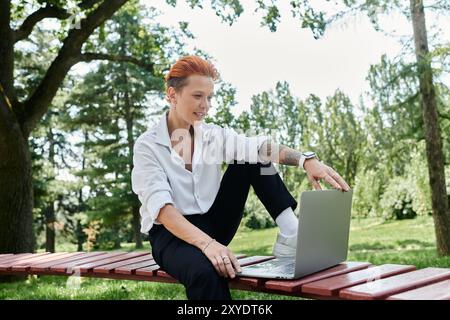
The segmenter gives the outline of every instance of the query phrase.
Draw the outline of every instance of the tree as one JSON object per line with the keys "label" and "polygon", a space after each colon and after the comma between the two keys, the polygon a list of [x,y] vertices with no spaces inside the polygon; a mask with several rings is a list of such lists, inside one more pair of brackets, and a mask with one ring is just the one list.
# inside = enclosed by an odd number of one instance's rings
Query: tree
{"label": "tree", "polygon": [[370,108],[363,107],[366,129],[371,139],[369,145],[370,151],[365,157],[366,168],[380,168],[383,164],[386,176],[403,175],[406,165],[410,161],[411,149],[414,142],[424,140],[423,123],[420,111],[420,96],[414,63],[406,63],[401,60],[391,61],[386,56],[382,56],[380,64],[371,66],[367,79],[369,83],[371,103]]}
{"label": "tree", "polygon": [[414,34],[414,40],[416,57],[417,61],[420,90],[422,101],[422,110],[424,125],[428,165],[429,179],[432,192],[432,205],[438,252],[443,255],[450,255],[450,213],[446,190],[444,159],[440,126],[438,120],[438,112],[435,89],[433,81],[433,73],[430,60],[430,53],[428,47],[428,41],[425,20],[424,6],[422,0],[410,0],[410,4]]}
{"label": "tree", "polygon": [[[45,114],[39,127],[35,130],[29,140],[33,171],[34,219],[36,234],[45,231],[45,250],[51,252],[55,252],[56,234],[56,229],[62,225],[57,222],[57,215],[61,217],[60,200],[62,193],[61,182],[56,179],[58,171],[68,166],[66,159],[73,157],[61,125],[59,114],[63,111],[62,103],[64,94],[67,94],[67,81],[65,81],[53,102],[51,110]],[[25,97],[33,91],[43,77],[48,63],[53,57],[53,53],[47,49],[48,44],[52,39],[53,34],[45,31],[41,28],[36,28],[35,32],[25,40],[24,50],[16,52],[16,75],[15,82],[19,99]],[[39,55],[33,54],[39,51]]]}
{"label": "tree", "polygon": [[[14,52],[16,44],[30,35],[35,25],[43,19],[51,17],[61,19],[67,19],[70,15],[63,7],[63,1],[42,1],[45,5],[27,16],[22,25],[17,28],[12,28],[12,20],[24,12],[25,0],[18,5],[9,0],[5,0],[0,3],[0,82],[1,87],[0,102],[0,170],[0,218],[0,252],[33,252],[35,245],[32,224],[32,213],[33,201],[31,171],[31,159],[28,147],[28,139],[32,130],[37,126],[48,109],[61,84],[71,67],[84,59],[82,48],[85,42],[95,29],[108,19],[124,4],[127,0],[112,0],[105,2],[84,0],[78,3],[80,9],[86,11],[86,18],[81,20],[79,27],[70,29],[62,42],[61,48],[34,92],[23,100],[18,99],[14,81],[14,65],[15,59]],[[131,57],[121,57],[129,60]]]}
{"label": "tree", "polygon": [[[316,116],[310,116],[310,124],[309,128],[310,134],[317,133],[322,137],[317,143],[317,149],[322,158],[338,171],[350,185],[354,184],[357,171],[361,164],[362,155],[364,154],[363,149],[367,137],[354,113],[355,108],[348,97],[342,92],[338,90],[332,96],[327,98],[327,100],[320,109],[315,109]],[[317,112],[320,112],[322,118],[319,122],[320,116]]]}

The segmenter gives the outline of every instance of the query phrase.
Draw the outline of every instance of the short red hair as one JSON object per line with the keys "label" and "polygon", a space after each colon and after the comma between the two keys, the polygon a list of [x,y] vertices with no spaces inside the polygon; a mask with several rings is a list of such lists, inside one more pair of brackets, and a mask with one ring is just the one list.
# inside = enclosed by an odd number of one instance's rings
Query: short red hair
{"label": "short red hair", "polygon": [[211,77],[214,81],[218,79],[219,75],[217,70],[212,63],[198,56],[190,55],[181,58],[171,67],[169,71],[165,77],[166,85],[166,93],[169,87],[174,87],[178,93],[183,87],[187,85],[187,77],[194,74],[199,75]]}

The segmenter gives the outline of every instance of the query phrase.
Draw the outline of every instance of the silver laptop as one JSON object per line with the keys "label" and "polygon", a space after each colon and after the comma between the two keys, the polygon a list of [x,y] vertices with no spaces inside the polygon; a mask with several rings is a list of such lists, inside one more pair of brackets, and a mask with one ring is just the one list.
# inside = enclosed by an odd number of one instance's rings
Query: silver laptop
{"label": "silver laptop", "polygon": [[322,190],[306,191],[302,193],[300,198],[299,225],[297,239],[297,248],[295,257],[289,258],[276,258],[263,262],[243,267],[241,272],[236,275],[243,276],[265,278],[288,279],[296,279],[337,265],[347,259],[349,232],[353,190],[345,192],[334,189]]}

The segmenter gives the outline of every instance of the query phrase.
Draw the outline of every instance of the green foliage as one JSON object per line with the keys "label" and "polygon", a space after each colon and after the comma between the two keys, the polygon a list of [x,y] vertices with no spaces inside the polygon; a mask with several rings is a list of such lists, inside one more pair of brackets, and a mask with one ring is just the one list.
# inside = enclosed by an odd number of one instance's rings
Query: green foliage
{"label": "green foliage", "polygon": [[205,120],[206,122],[213,123],[219,125],[223,127],[234,127],[235,120],[231,110],[236,104],[235,97],[236,93],[236,89],[229,84],[219,80],[217,84],[214,84],[218,87],[216,90],[213,104],[210,111],[213,115],[208,114],[207,118]]}
{"label": "green foliage", "polygon": [[366,144],[367,136],[359,120],[355,114],[356,108],[351,102],[349,98],[342,92],[338,90],[332,96],[328,97],[325,103],[321,103],[317,98],[312,98],[306,103],[310,105],[311,114],[309,116],[309,131],[308,135],[312,136],[311,140],[322,161],[331,166],[351,185],[353,185],[358,168],[361,164],[361,160]]}
{"label": "green foliage", "polygon": [[262,10],[265,10],[265,15],[262,17],[261,26],[268,26],[271,32],[275,32],[277,29],[277,25],[280,21],[280,15],[279,10],[277,6],[272,4],[266,4],[264,0],[257,0],[258,8],[257,7],[256,11]]}
{"label": "green foliage", "polygon": [[412,181],[410,179],[402,177],[395,177],[390,180],[388,185],[381,199],[382,216],[386,219],[391,219],[395,218],[398,219],[413,218],[418,214],[413,210],[412,201],[414,196],[414,192],[411,188]]}
{"label": "green foliage", "polygon": [[249,193],[244,212],[243,224],[247,227],[251,229],[262,229],[274,227],[276,225],[272,218],[262,204],[252,189]]}
{"label": "green foliage", "polygon": [[[422,142],[412,149],[411,160],[405,169],[406,174],[403,176],[397,176],[393,177],[386,182],[384,187],[380,189],[379,179],[375,177],[373,171],[369,172],[368,179],[361,179],[357,186],[355,209],[359,213],[369,211],[369,215],[374,215],[371,209],[375,207],[380,210],[378,215],[386,219],[398,219],[413,218],[417,215],[426,215],[431,214],[431,194],[428,179],[428,175],[424,151],[424,143]],[[377,195],[376,190],[380,194],[379,209],[376,201]],[[371,188],[375,183],[375,188]]]}
{"label": "green foliage", "polygon": [[352,213],[352,216],[359,217],[375,217],[379,216],[381,211],[380,204],[380,197],[383,191],[386,177],[382,175],[379,171],[371,170],[360,170],[357,175],[355,180],[354,189]]}
{"label": "green foliage", "polygon": [[[411,161],[408,165],[408,176],[413,182],[413,190],[412,209],[419,215],[432,215],[431,195],[431,191],[428,172],[428,167],[426,159],[425,141],[421,140],[417,145],[416,148],[412,150]],[[448,185],[450,182],[447,178]]]}
{"label": "green foliage", "polygon": [[385,219],[395,219],[412,218],[418,215],[426,215],[431,214],[431,193],[428,178],[428,169],[426,163],[424,141],[411,145],[410,162],[404,166],[405,175],[391,177],[383,172],[383,168],[384,164],[380,164],[380,168],[376,170],[371,169],[366,171],[359,172],[356,179],[353,207],[353,215],[360,217],[382,217]]}
{"label": "green foliage", "polygon": [[294,17],[299,17],[301,24],[301,28],[309,28],[313,34],[315,39],[319,39],[324,34],[327,23],[324,11],[317,11],[308,0],[291,0],[290,3],[292,8],[291,11]]}
{"label": "green foliage", "polygon": [[[443,147],[444,156],[448,164],[450,157],[450,134],[447,133],[450,132],[450,88],[441,83],[436,86],[437,102],[439,119],[439,123],[441,128],[442,135]],[[446,179],[447,183],[450,183],[447,177]],[[450,62],[448,68],[450,71]],[[450,190],[448,190],[449,195],[450,194]]]}
{"label": "green foliage", "polygon": [[[215,10],[217,16],[221,18],[221,21],[227,23],[231,26],[237,19],[242,13],[244,9],[241,4],[241,1],[237,0],[211,0],[211,6],[213,10]],[[192,3],[195,2],[201,2],[198,0],[187,0]]]}
{"label": "green foliage", "polygon": [[132,234],[131,225],[126,223],[126,217],[122,217],[122,219],[118,220],[122,223],[117,223],[109,226],[102,223],[100,225],[99,233],[96,238],[95,245],[92,247],[96,250],[112,250],[121,248],[121,243],[126,242],[133,242],[130,234]]}

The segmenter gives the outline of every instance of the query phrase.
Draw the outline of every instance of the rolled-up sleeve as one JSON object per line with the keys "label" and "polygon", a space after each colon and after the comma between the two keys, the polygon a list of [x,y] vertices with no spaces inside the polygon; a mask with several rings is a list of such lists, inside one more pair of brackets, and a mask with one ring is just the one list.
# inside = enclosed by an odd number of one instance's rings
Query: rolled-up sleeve
{"label": "rolled-up sleeve", "polygon": [[249,137],[244,134],[238,134],[234,129],[228,128],[224,128],[223,130],[225,145],[225,161],[228,163],[234,160],[241,161],[250,162],[248,163],[264,162],[264,160],[261,156],[259,152],[261,147],[265,141],[266,141],[270,138],[264,135],[254,136]]}
{"label": "rolled-up sleeve", "polygon": [[132,191],[137,194],[142,205],[140,210],[141,220],[141,232],[146,233],[150,230],[159,214],[160,209],[167,203],[173,203],[173,192],[171,188],[166,174],[160,163],[156,157],[150,145],[144,142],[138,140],[135,144],[134,149],[133,162],[134,166],[131,177],[132,183]]}

